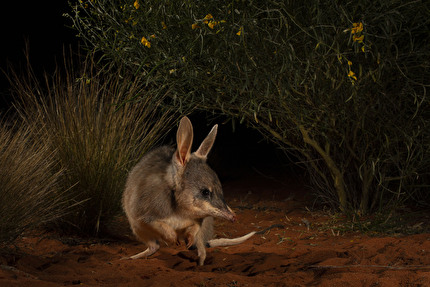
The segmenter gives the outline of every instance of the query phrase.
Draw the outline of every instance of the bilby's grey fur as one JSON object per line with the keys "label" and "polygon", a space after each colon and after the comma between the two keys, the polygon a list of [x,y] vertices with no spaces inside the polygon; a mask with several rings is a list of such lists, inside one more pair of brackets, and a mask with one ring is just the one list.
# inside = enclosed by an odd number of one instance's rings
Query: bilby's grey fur
{"label": "bilby's grey fur", "polygon": [[191,122],[187,117],[182,117],[177,133],[177,149],[165,146],[153,150],[143,157],[140,161],[130,172],[127,179],[122,201],[123,206],[133,232],[140,241],[146,243],[148,249],[129,258],[134,259],[150,256],[159,249],[160,243],[175,244],[181,239],[185,239],[188,247],[195,246],[198,252],[199,264],[203,266],[206,256],[206,246],[212,247],[239,244],[256,233],[252,232],[242,237],[231,239],[213,239],[213,217],[217,217],[235,221],[236,216],[224,201],[222,187],[216,174],[206,163],[206,158],[214,143],[217,131],[217,124],[213,127],[196,152],[191,153],[191,147],[193,139],[193,130]]}

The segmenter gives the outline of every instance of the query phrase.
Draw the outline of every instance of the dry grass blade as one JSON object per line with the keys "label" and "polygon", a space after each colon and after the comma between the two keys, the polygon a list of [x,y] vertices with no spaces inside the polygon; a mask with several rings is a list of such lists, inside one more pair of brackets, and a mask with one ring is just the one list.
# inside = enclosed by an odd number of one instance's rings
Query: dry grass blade
{"label": "dry grass blade", "polygon": [[58,189],[59,185],[59,181],[62,171],[57,165],[55,158],[55,150],[51,150],[46,146],[40,145],[32,140],[30,131],[27,127],[23,127],[16,124],[10,129],[2,122],[0,125],[0,243],[11,243],[25,231],[38,227],[49,222],[57,219],[65,214],[64,203]]}
{"label": "dry grass blade", "polygon": [[[106,68],[97,68],[93,59],[89,58],[81,62],[77,71],[70,61],[65,61],[65,74],[58,70],[53,77],[45,76],[45,85],[40,84],[30,71],[26,80],[15,76],[14,81],[17,99],[17,109],[26,123],[31,127],[34,137],[38,139],[51,151],[57,150],[56,157],[64,171],[63,177],[63,190],[70,189],[67,197],[70,205],[76,205],[70,216],[66,217],[60,226],[63,230],[93,235],[98,234],[105,225],[121,212],[121,195],[128,170],[142,155],[160,139],[171,126],[173,119],[171,111],[161,109],[162,97],[153,95],[147,88],[142,78],[136,77],[121,77],[121,71]],[[141,101],[132,104],[126,101],[138,95]]]}

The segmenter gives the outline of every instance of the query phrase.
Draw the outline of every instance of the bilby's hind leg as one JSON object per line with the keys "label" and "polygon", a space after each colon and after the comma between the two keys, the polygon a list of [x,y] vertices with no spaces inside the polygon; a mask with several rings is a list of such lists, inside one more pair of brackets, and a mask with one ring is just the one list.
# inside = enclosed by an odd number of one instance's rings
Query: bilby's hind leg
{"label": "bilby's hind leg", "polygon": [[158,250],[160,246],[159,245],[156,241],[150,241],[146,243],[148,247],[145,251],[139,253],[129,257],[123,258],[124,259],[133,259],[144,258],[148,257],[153,254]]}

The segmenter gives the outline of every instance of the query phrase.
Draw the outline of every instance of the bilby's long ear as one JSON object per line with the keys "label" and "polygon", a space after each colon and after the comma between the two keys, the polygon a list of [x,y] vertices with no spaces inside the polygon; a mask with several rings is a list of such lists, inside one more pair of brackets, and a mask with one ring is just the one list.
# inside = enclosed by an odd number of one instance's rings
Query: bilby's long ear
{"label": "bilby's long ear", "polygon": [[193,141],[193,128],[191,122],[187,117],[183,117],[180,122],[179,127],[177,133],[177,148],[174,159],[180,166],[184,166],[189,161],[192,143]]}
{"label": "bilby's long ear", "polygon": [[211,130],[207,136],[203,141],[198,149],[195,153],[196,156],[206,159],[214,143],[217,133],[217,131],[218,125],[214,125],[214,126]]}

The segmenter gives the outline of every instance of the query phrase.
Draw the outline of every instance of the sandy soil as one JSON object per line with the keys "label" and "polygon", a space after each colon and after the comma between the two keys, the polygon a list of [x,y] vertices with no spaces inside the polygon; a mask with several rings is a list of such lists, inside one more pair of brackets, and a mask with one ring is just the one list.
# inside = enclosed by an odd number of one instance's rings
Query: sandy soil
{"label": "sandy soil", "polygon": [[238,223],[216,221],[216,237],[235,237],[276,224],[282,224],[285,228],[274,228],[262,235],[257,235],[241,245],[208,249],[208,255],[205,266],[197,266],[197,252],[187,250],[185,245],[164,247],[148,259],[132,260],[119,260],[125,256],[132,255],[143,250],[144,245],[130,239],[97,241],[63,237],[53,234],[41,237],[27,236],[18,242],[20,255],[4,255],[0,257],[0,286],[60,286],[71,285],[94,286],[430,286],[430,234],[386,236],[372,236],[350,231],[344,232],[335,227],[339,219],[326,213],[306,209],[313,203],[301,183],[286,176],[276,180],[255,174],[245,178],[227,181],[224,186],[226,200],[238,215]]}

